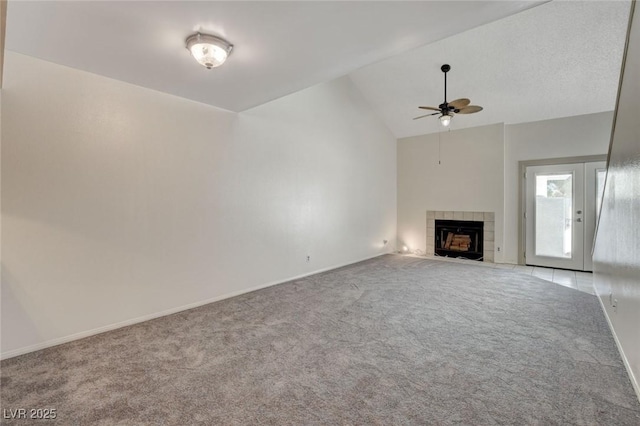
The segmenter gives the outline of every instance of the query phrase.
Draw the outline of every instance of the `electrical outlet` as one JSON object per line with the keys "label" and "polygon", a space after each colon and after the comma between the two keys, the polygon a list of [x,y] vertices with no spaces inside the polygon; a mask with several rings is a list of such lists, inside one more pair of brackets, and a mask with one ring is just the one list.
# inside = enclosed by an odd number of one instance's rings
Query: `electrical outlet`
{"label": "electrical outlet", "polygon": [[306,260],[308,262],[310,262],[310,255],[307,255]]}
{"label": "electrical outlet", "polygon": [[501,251],[500,247],[497,247],[497,252],[500,252]]}

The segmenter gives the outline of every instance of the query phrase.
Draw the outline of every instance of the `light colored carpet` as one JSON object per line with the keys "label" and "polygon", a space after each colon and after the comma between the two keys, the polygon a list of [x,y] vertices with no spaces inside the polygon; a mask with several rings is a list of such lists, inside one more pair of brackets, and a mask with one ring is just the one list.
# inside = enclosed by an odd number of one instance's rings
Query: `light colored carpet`
{"label": "light colored carpet", "polygon": [[640,409],[596,297],[512,271],[393,255],[389,255],[31,354],[1,362],[2,408],[56,408],[59,424],[102,425],[164,424],[169,425],[206,424],[418,424],[521,425],[525,424],[640,425]]}

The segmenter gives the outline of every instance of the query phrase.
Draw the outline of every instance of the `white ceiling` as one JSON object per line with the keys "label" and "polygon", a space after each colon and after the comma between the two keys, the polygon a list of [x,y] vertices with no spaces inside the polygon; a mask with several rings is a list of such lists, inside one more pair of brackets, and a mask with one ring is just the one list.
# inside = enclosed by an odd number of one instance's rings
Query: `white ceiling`
{"label": "white ceiling", "polygon": [[[448,77],[448,100],[467,97],[485,109],[478,114],[454,117],[451,127],[455,129],[501,122],[517,123],[613,110],[629,11],[629,1],[554,1],[549,3],[528,1],[338,1],[258,2],[172,1],[8,1],[6,47],[10,50],[234,111],[242,111],[324,81],[348,74],[397,138],[440,131],[436,116],[413,121],[422,112],[417,105],[437,106],[443,99],[443,80],[440,66],[447,62],[453,67]],[[226,65],[209,71],[195,62],[183,45],[187,36],[196,30],[223,36],[236,46]]]}
{"label": "white ceiling", "polygon": [[453,118],[451,128],[457,129],[495,123],[519,123],[614,110],[630,6],[629,1],[553,1],[506,18],[453,36],[362,68],[349,75],[397,138],[437,132],[441,129],[436,116],[415,120],[411,119],[427,112],[417,109],[418,105],[437,106],[443,101],[443,75],[439,68],[444,62],[452,66],[448,76],[448,100],[465,97],[485,109],[473,115],[459,115]]}
{"label": "white ceiling", "polygon": [[[363,66],[524,10],[540,3],[531,1],[431,1],[327,2],[319,1],[283,2],[261,1],[256,2],[172,1],[30,1],[10,0],[8,5],[6,49],[234,111],[241,111],[319,83],[347,74]],[[233,53],[223,67],[208,71],[191,59],[184,45],[185,38],[196,30],[222,36],[235,45]],[[397,75],[375,77],[384,72],[384,62],[379,69],[371,68],[358,73],[356,79],[363,88],[389,79],[385,93],[368,92],[369,99],[381,101],[396,90],[397,81],[414,72],[410,69],[399,70]],[[420,102],[435,102],[425,81],[431,78],[433,60],[417,62],[422,78],[413,90],[420,93]],[[452,55],[452,87],[459,89],[465,75],[456,72],[462,61]],[[483,82],[480,74],[473,83],[479,87]],[[412,64],[404,55],[401,63]],[[396,120],[390,115],[386,119],[390,124]]]}

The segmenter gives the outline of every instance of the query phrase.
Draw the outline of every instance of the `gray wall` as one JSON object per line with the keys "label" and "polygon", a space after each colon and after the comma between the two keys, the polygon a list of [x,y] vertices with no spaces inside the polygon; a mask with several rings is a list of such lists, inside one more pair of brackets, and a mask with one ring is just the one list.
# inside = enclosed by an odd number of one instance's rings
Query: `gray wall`
{"label": "gray wall", "polygon": [[597,293],[602,302],[637,393],[640,399],[640,188],[640,78],[640,13],[637,7],[632,18],[632,24],[617,109],[611,146],[607,178],[599,225],[597,232],[594,253],[594,279]]}

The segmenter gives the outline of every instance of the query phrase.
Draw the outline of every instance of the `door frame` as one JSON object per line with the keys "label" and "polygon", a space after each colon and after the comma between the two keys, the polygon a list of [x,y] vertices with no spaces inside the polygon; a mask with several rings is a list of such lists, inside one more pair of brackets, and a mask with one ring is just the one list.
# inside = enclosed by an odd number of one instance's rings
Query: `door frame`
{"label": "door frame", "polygon": [[[585,164],[595,164],[593,163],[567,163],[558,165],[528,166],[526,170],[526,205],[525,230],[526,264],[559,269],[584,270],[585,247],[584,242],[586,224],[583,219],[585,202]],[[550,177],[554,179],[566,179],[570,176],[570,197],[555,198],[556,202],[561,199],[563,208],[562,213],[556,210],[555,214],[562,214],[563,220],[556,215],[549,226],[559,226],[563,231],[561,241],[561,247],[554,247],[563,253],[538,253],[539,243],[537,239],[539,235],[539,229],[538,214],[542,212],[536,207],[541,201],[538,196],[538,176]],[[570,234],[570,255],[566,258],[567,230]],[[550,237],[549,232],[542,232],[545,236]],[[545,197],[549,189],[545,188]],[[569,209],[567,209],[567,201],[569,201]]]}
{"label": "door frame", "polygon": [[544,159],[519,161],[519,178],[518,227],[518,264],[525,265],[525,260],[524,256],[525,250],[525,237],[526,229],[524,217],[524,213],[526,209],[526,179],[525,181],[526,168],[530,166],[539,166],[565,164],[584,163],[603,161],[607,162],[607,154],[595,155]]}
{"label": "door frame", "polygon": [[[585,164],[585,208],[584,215],[585,229],[585,235],[592,235],[591,239],[584,241],[585,252],[584,255],[584,270],[593,272],[593,250],[595,243],[595,234],[600,211],[598,211],[597,170],[603,169],[605,173],[605,181],[606,179],[606,161],[602,161],[603,167],[598,167],[594,165],[598,162],[592,162]],[[594,210],[586,208],[586,207],[593,204]],[[594,173],[589,172],[590,167]],[[593,213],[594,217],[590,217]]]}

